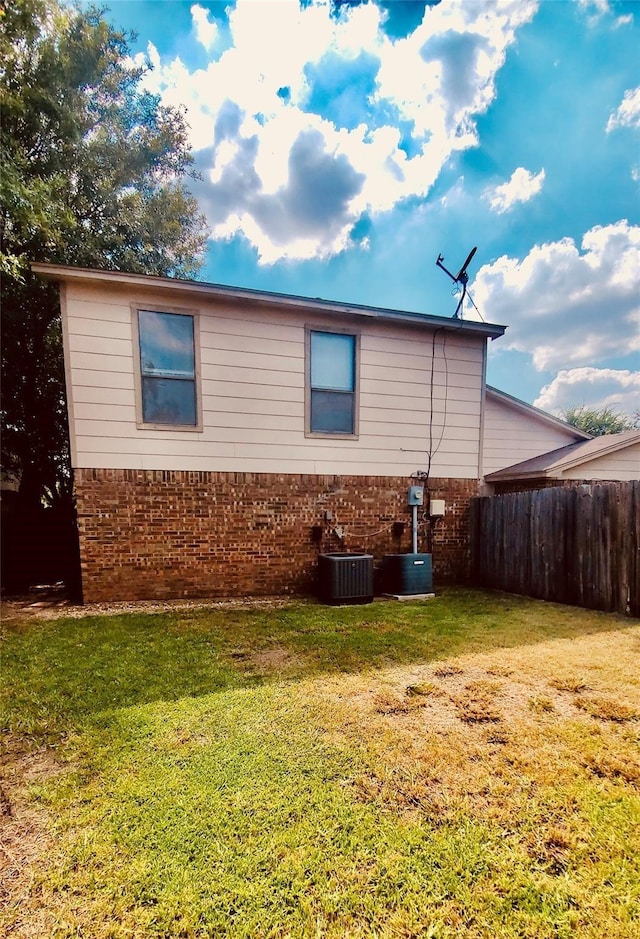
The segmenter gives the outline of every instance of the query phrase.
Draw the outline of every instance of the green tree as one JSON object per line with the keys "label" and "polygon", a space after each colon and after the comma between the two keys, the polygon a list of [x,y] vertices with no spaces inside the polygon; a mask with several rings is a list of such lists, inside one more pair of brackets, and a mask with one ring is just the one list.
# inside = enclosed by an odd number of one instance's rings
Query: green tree
{"label": "green tree", "polygon": [[637,417],[631,420],[623,413],[615,410],[610,406],[599,408],[589,408],[583,405],[570,407],[563,411],[562,416],[566,422],[594,436],[613,434],[628,430],[634,429],[640,426],[640,422]]}
{"label": "green tree", "polygon": [[0,10],[0,158],[2,169],[0,188],[0,273],[2,277],[2,463],[4,471],[18,475],[22,497],[38,503],[45,493],[68,492],[69,465],[60,320],[57,291],[30,274],[29,264],[36,261],[181,277],[194,276],[200,266],[207,233],[204,218],[185,184],[193,169],[184,112],[161,104],[159,98],[144,91],[140,84],[146,69],[135,66],[129,55],[129,36],[110,27],[99,9],[71,9],[54,0],[3,0]]}

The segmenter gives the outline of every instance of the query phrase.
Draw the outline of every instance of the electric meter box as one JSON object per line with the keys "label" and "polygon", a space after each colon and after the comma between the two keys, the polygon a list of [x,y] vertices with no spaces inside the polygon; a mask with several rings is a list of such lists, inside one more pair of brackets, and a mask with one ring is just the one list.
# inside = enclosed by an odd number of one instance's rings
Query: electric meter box
{"label": "electric meter box", "polygon": [[408,496],[408,506],[422,506],[424,503],[424,486],[413,485],[409,487]]}

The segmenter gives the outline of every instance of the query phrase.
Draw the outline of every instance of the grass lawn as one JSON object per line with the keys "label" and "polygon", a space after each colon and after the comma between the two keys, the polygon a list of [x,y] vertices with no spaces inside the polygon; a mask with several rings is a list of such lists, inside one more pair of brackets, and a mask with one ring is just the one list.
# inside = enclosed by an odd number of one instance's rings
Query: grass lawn
{"label": "grass lawn", "polygon": [[8,739],[1,806],[6,852],[0,934],[16,937],[165,937],[230,937],[234,938],[407,937],[580,937],[618,939],[640,936],[640,627],[637,620],[482,591],[450,590],[431,601],[331,608],[312,603],[191,609],[6,622],[2,645],[3,726]]}

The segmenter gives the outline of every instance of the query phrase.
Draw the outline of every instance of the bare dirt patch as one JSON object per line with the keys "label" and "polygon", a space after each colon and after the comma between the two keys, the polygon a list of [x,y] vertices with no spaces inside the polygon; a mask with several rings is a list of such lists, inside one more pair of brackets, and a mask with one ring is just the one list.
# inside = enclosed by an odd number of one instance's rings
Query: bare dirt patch
{"label": "bare dirt patch", "polygon": [[189,610],[222,608],[255,609],[267,609],[286,606],[299,599],[288,596],[280,596],[196,599],[190,600],[142,600],[79,604],[71,602],[63,596],[52,595],[40,597],[36,594],[17,598],[2,599],[2,620],[13,624],[38,620],[52,620],[64,617],[76,619],[89,616],[134,613],[158,613]]}
{"label": "bare dirt patch", "polygon": [[257,671],[265,673],[280,673],[295,669],[301,665],[303,660],[301,656],[283,647],[279,647],[266,650],[258,651],[249,655],[248,660]]}

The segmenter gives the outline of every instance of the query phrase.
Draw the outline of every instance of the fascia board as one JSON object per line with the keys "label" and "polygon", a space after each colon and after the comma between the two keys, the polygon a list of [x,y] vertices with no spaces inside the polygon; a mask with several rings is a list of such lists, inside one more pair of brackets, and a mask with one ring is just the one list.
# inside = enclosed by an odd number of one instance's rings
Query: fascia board
{"label": "fascia board", "polygon": [[213,284],[190,280],[184,280],[148,275],[70,267],[59,265],[34,262],[30,265],[33,272],[49,279],[66,282],[77,281],[111,283],[163,290],[184,292],[237,302],[246,301],[307,312],[314,311],[351,317],[361,317],[389,322],[409,323],[431,329],[436,328],[494,339],[504,334],[507,327],[502,325],[478,323],[412,312],[350,304],[327,300]]}
{"label": "fascia board", "polygon": [[488,482],[507,482],[516,480],[541,479],[554,478],[548,468],[530,471],[509,473],[506,470],[500,470],[485,476],[484,479]]}

